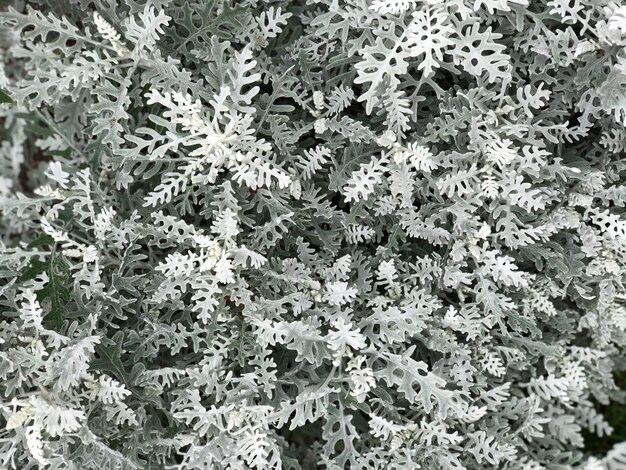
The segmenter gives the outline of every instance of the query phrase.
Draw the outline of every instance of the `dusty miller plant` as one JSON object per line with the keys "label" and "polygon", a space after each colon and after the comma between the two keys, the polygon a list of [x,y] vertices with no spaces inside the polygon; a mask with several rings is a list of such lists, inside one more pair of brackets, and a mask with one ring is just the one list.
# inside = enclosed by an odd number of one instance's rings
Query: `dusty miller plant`
{"label": "dusty miller plant", "polygon": [[0,149],[0,469],[139,470],[280,469],[626,469],[626,446],[618,445],[603,458],[584,452],[584,433],[606,436],[612,431],[599,406],[624,397],[613,380],[625,360],[626,160],[626,7],[607,0],[41,0],[13,3],[0,13],[2,139]]}

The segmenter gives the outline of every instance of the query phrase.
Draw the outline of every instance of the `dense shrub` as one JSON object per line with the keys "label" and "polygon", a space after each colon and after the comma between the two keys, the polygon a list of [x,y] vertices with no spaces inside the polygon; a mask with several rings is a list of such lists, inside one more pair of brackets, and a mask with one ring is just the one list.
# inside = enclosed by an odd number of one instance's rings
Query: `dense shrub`
{"label": "dense shrub", "polygon": [[606,0],[43,0],[11,3],[0,15],[2,140],[0,152],[0,468],[97,470],[160,469],[519,469],[626,469],[626,446],[618,444],[604,457],[589,457],[583,436],[613,431],[600,410],[623,397],[613,378],[625,360],[626,162],[626,7]]}

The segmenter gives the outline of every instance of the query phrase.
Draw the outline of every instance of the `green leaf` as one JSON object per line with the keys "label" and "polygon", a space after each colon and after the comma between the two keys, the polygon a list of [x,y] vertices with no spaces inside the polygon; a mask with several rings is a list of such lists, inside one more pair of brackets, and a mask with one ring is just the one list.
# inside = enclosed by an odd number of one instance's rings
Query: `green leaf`
{"label": "green leaf", "polygon": [[69,301],[71,297],[69,290],[66,286],[70,274],[69,270],[69,266],[62,256],[55,256],[53,253],[48,273],[49,281],[46,287],[38,292],[38,296],[46,297],[50,299],[51,303],[51,309],[44,319],[53,323],[59,331],[63,324],[63,311],[64,313],[63,303]]}
{"label": "green leaf", "polygon": [[36,238],[28,244],[27,249],[31,249],[44,246],[49,246],[54,244],[54,239],[50,236],[46,234],[44,234]]}
{"label": "green leaf", "polygon": [[28,130],[37,136],[43,138],[49,138],[55,135],[54,130],[48,127],[45,127],[35,122],[31,122],[24,127]]}
{"label": "green leaf", "polygon": [[16,113],[15,116],[27,122],[25,128],[36,135],[43,138],[47,138],[51,137],[55,135],[55,131],[48,126],[37,114],[33,112],[27,113]]}
{"label": "green leaf", "polygon": [[[15,101],[4,91],[0,89],[0,104],[7,103],[12,104],[10,105],[15,105]],[[1,6],[5,3],[1,1],[0,1],[0,6]]]}
{"label": "green leaf", "polygon": [[42,261],[38,259],[33,259],[30,266],[23,272],[19,280],[23,282],[26,281],[31,280],[36,278],[38,274],[48,271],[49,262]]}
{"label": "green leaf", "polygon": [[96,355],[94,359],[91,363],[91,369],[105,372],[112,375],[125,384],[128,382],[129,376],[122,362],[121,358],[123,351],[124,333],[119,331],[111,338],[103,339],[100,344],[95,346],[95,351]]}
{"label": "green leaf", "polygon": [[[64,304],[70,300],[71,296],[67,285],[70,280],[70,275],[69,266],[63,256],[57,254],[53,251],[50,257],[44,261],[33,259],[29,268],[24,271],[19,280],[26,281],[34,279],[40,274],[45,272],[48,276],[49,280],[45,287],[36,292],[37,298],[40,302],[47,299],[50,301],[50,312],[44,317],[44,321],[56,331],[60,331],[63,325],[63,314],[65,310]],[[33,241],[29,247],[34,246],[48,245],[54,242],[49,236],[45,235]]]}
{"label": "green leaf", "polygon": [[137,389],[133,384],[132,375],[134,374],[128,372],[122,360],[123,352],[124,334],[121,330],[114,334],[112,338],[104,338],[101,343],[95,346],[95,357],[90,364],[90,369],[103,372],[113,376],[126,386],[131,393],[145,402],[156,406],[160,408],[162,404],[159,398],[150,396]]}
{"label": "green leaf", "polygon": [[51,156],[58,156],[66,158],[70,157],[72,153],[72,149],[70,148],[66,148],[68,149],[60,150],[56,150],[48,151],[47,154]]}

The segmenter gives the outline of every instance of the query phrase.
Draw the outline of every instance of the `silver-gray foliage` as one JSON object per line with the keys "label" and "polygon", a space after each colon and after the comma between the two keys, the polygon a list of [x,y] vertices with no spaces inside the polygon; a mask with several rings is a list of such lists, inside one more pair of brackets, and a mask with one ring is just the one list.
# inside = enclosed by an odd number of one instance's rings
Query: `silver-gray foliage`
{"label": "silver-gray foliage", "polygon": [[618,445],[603,458],[585,455],[583,434],[608,435],[613,431],[597,405],[623,398],[612,375],[624,366],[626,339],[626,188],[626,5],[606,0],[18,0],[0,14],[0,73],[2,133],[0,152],[0,469],[131,470],[290,469],[626,469],[626,444]]}

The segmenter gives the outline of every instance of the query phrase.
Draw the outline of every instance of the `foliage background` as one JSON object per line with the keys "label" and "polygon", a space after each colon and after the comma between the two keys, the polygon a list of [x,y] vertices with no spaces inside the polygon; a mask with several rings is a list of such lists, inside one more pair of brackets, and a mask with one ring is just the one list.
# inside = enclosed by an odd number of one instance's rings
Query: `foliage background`
{"label": "foliage background", "polygon": [[0,166],[0,469],[249,469],[284,468],[435,469],[618,469],[626,467],[623,369],[625,344],[626,170],[626,7],[608,0],[201,0],[8,1],[0,14],[0,117],[3,122]]}

